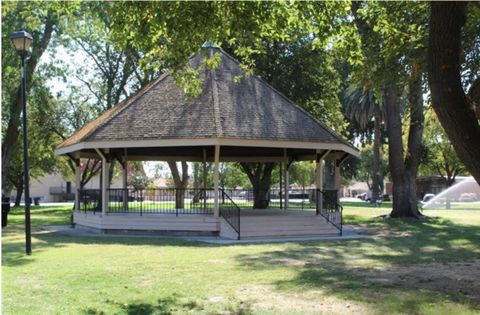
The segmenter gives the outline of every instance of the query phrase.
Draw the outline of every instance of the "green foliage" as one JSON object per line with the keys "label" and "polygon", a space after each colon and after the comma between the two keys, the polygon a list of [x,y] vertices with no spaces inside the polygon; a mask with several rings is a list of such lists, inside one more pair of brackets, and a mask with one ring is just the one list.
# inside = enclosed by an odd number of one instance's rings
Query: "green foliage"
{"label": "green foliage", "polygon": [[365,130],[369,126],[377,113],[379,113],[383,120],[383,108],[376,99],[374,91],[366,89],[355,84],[351,84],[353,85],[348,86],[345,92],[346,104],[346,113],[349,120],[357,122],[361,129]]}
{"label": "green foliage", "polygon": [[[347,58],[353,68],[353,79],[357,82],[361,82],[370,89],[376,89],[378,93],[387,82],[394,82],[399,83],[406,80],[411,72],[413,64],[424,66],[426,62],[426,46],[428,35],[428,19],[429,7],[428,3],[406,2],[358,2],[359,7],[355,17],[355,23],[348,23],[343,25],[343,37],[338,41],[352,41],[352,43],[335,46],[339,53]],[[361,44],[359,37],[361,33],[365,37]],[[351,37],[345,37],[348,33]],[[356,60],[358,57],[361,61]]]}
{"label": "green foliage", "polygon": [[425,153],[420,168],[420,173],[426,176],[439,175],[446,179],[449,186],[455,181],[455,177],[459,175],[468,175],[465,167],[458,157],[453,147],[433,110],[429,109],[426,114],[425,120],[424,139],[424,149]]}
{"label": "green foliage", "polygon": [[[55,156],[54,149],[62,140],[50,127],[52,123],[45,117],[49,117],[51,111],[55,111],[57,104],[56,100],[51,95],[48,89],[41,85],[41,82],[35,81],[30,94],[29,101],[27,105],[28,131],[29,175],[32,180],[45,174],[61,171],[61,167],[60,158]],[[23,145],[19,145],[14,152],[12,163],[10,165],[8,178],[9,182],[3,185],[17,189],[23,185]]]}
{"label": "green foliage", "polygon": [[315,163],[307,162],[297,162],[291,164],[289,170],[290,183],[294,183],[304,188],[313,184],[314,183],[315,169]]}
{"label": "green foliage", "polygon": [[471,4],[467,6],[467,12],[466,10],[467,17],[465,25],[463,28],[462,45],[464,52],[461,56],[461,72],[464,89],[467,90],[474,81],[480,79],[480,6]]}
{"label": "green foliage", "polygon": [[305,37],[315,35],[315,48],[323,48],[328,42],[324,32],[335,30],[332,26],[339,23],[336,19],[336,8],[346,8],[344,3],[329,3],[288,2],[281,1],[277,2],[144,2],[140,3],[118,2],[111,9],[112,25],[116,42],[124,47],[131,45],[135,48],[146,52],[143,57],[146,63],[154,65],[157,60],[166,60],[169,69],[184,79],[176,79],[186,90],[195,78],[190,71],[185,70],[189,56],[199,51],[202,44],[207,40],[232,47],[234,55],[242,60],[242,67],[250,73],[255,64],[255,56],[260,55],[268,49],[267,44],[274,42],[288,42],[300,36]]}
{"label": "green foliage", "polygon": [[[360,151],[360,155],[357,172],[355,176],[356,180],[366,182],[369,188],[372,184],[373,154],[373,146],[370,144],[366,144]],[[380,167],[381,179],[380,184],[383,185],[383,178],[387,177],[388,171],[388,164],[387,159],[384,155],[380,155]]]}
{"label": "green foliage", "polygon": [[234,189],[238,187],[241,187],[245,189],[251,188],[252,186],[246,174],[242,170],[239,164],[235,163],[221,163],[220,172],[220,183],[222,187]]}
{"label": "green foliage", "polygon": [[333,65],[334,60],[330,52],[323,48],[315,48],[314,39],[307,37],[296,39],[286,43],[277,41],[265,44],[265,53],[255,57],[255,73],[259,75],[275,88],[315,117],[321,122],[340,133],[345,131],[346,123],[341,111],[341,105],[338,95],[340,84],[339,76]]}
{"label": "green foliage", "polygon": [[134,163],[130,162],[129,165],[129,171],[127,184],[129,187],[133,187],[134,190],[141,190],[146,188],[149,186],[151,182],[146,175],[142,163]]}

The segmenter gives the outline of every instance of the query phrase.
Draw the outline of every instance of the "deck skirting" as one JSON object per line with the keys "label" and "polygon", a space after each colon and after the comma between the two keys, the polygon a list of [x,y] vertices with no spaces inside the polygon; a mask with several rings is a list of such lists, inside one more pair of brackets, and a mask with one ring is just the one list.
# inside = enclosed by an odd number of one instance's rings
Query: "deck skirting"
{"label": "deck skirting", "polygon": [[219,232],[219,223],[218,219],[211,215],[186,215],[178,216],[166,214],[156,215],[120,214],[108,214],[104,216],[98,213],[94,214],[90,212],[85,213],[81,212],[75,212],[74,217],[74,223],[83,226],[99,229],[105,231],[120,230],[143,231],[178,231]]}
{"label": "deck skirting", "polygon": [[[122,234],[171,235],[183,236],[194,235],[218,235],[223,238],[238,239],[238,234],[225,219],[211,215],[193,214],[189,215],[159,214],[146,214],[142,215],[130,213],[111,213],[104,216],[100,213],[86,212],[74,212],[74,222],[78,228],[85,229],[106,234]],[[317,215],[312,211],[307,211],[272,209],[266,210],[241,210],[241,216],[240,239],[247,239],[293,237],[318,236],[336,236],[340,234],[339,230],[321,216]]]}

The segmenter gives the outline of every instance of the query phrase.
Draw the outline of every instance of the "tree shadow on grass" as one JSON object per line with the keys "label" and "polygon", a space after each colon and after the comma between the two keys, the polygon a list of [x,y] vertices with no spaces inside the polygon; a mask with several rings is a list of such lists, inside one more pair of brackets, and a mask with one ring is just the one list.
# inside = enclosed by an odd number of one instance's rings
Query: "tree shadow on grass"
{"label": "tree shadow on grass", "polygon": [[[135,315],[155,315],[160,314],[164,315],[173,314],[196,314],[201,313],[212,314],[227,314],[248,315],[252,314],[252,310],[250,304],[237,301],[226,303],[216,303],[209,306],[201,301],[180,298],[175,294],[168,297],[158,299],[156,303],[148,303],[139,301],[135,301],[130,303],[122,303],[107,301],[110,305],[114,305],[117,310],[116,314]],[[106,312],[90,307],[82,311],[83,314],[88,315],[106,314]]]}
{"label": "tree shadow on grass", "polygon": [[[120,313],[130,315],[141,315],[164,314],[172,314],[172,311],[176,309],[178,305],[177,303],[177,299],[170,297],[166,297],[168,298],[159,299],[156,304],[144,303],[135,303],[129,304],[111,303],[118,307]],[[87,315],[91,315],[108,314],[101,310],[91,307],[89,307],[82,311],[83,314]]]}
{"label": "tree shadow on grass", "polygon": [[406,236],[377,237],[370,239],[342,240],[331,242],[310,242],[293,244],[286,248],[265,252],[255,256],[243,254],[236,257],[243,268],[256,270],[288,267],[296,269],[296,274],[292,279],[276,281],[277,289],[283,291],[307,289],[312,290],[321,289],[331,295],[347,300],[351,300],[374,305],[376,309],[382,309],[386,312],[420,313],[426,305],[442,303],[446,299],[475,308],[479,307],[480,296],[465,296],[462,292],[449,291],[444,288],[429,287],[426,289],[420,285],[405,286],[404,282],[398,281],[381,282],[373,280],[368,276],[369,272],[384,272],[398,268],[421,264],[462,262],[480,259],[480,229],[476,226],[459,225],[446,220],[432,218],[425,221],[391,220],[382,223],[394,232],[405,233]]}

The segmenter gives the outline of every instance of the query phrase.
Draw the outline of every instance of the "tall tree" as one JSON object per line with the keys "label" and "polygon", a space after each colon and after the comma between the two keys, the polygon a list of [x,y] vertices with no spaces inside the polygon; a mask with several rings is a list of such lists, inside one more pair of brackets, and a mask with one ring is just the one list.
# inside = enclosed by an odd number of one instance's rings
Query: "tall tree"
{"label": "tall tree", "polygon": [[[49,89],[45,87],[38,75],[32,84],[30,99],[30,105],[28,108],[28,131],[29,163],[29,171],[31,180],[37,178],[44,174],[59,171],[59,166],[58,159],[54,154],[54,148],[61,140],[56,134],[48,129],[46,125],[51,123],[49,120],[44,118],[57,107],[57,103],[50,93]],[[7,177],[8,181],[2,184],[6,187],[11,186],[16,190],[16,196],[15,205],[19,205],[24,188],[23,173],[23,146],[18,146],[14,154]]]}
{"label": "tall tree", "polygon": [[[373,83],[382,94],[386,115],[386,125],[389,150],[389,163],[390,173],[393,184],[393,207],[390,217],[420,217],[416,200],[416,186],[415,181],[421,156],[423,124],[423,107],[422,74],[424,70],[420,66],[425,60],[425,45],[426,37],[423,30],[426,24],[426,6],[422,4],[408,5],[404,3],[363,3],[352,1],[352,11],[361,41],[361,45],[365,61],[360,72],[364,79],[369,77],[373,78]],[[402,139],[402,118],[403,114],[402,97],[405,91],[408,95],[406,101],[410,119],[408,140],[406,151]],[[406,91],[401,87],[408,86]]]}
{"label": "tall tree", "polygon": [[[468,69],[474,72],[473,77],[475,81],[470,81],[466,84],[471,86],[467,96],[462,83],[462,55],[468,55],[462,48],[462,39],[466,34],[461,32],[467,21],[467,9],[472,10],[470,18],[472,18],[478,29],[480,15],[478,5],[470,5],[466,2],[431,2],[428,52],[429,80],[432,99],[432,105],[457,154],[476,181],[480,184],[480,123],[474,109],[480,102],[480,76],[477,69]],[[478,51],[480,45],[478,41],[480,34],[475,34],[477,44],[472,46]]]}
{"label": "tall tree", "polygon": [[4,116],[1,123],[7,127],[2,129],[2,182],[6,183],[14,154],[18,149],[18,142],[20,130],[21,104],[21,93],[19,63],[19,59],[10,42],[9,35],[14,31],[24,29],[30,32],[33,37],[30,55],[26,61],[26,91],[27,97],[32,87],[32,81],[36,73],[37,67],[54,34],[61,32],[63,25],[62,17],[71,13],[76,6],[76,3],[52,2],[45,3],[35,2],[4,2],[2,6],[2,109]]}
{"label": "tall tree", "polygon": [[[120,48],[114,44],[112,37],[112,22],[108,12],[113,4],[106,2],[82,2],[79,13],[76,17],[76,23],[72,23],[65,30],[62,42],[67,52],[77,55],[83,65],[89,65],[89,67],[80,66],[77,62],[74,67],[67,70],[72,75],[73,79],[69,81],[70,93],[64,97],[69,106],[68,111],[60,114],[59,118],[68,123],[62,129],[56,131],[65,139],[96,116],[109,109],[131,94],[136,92],[162,70],[153,71],[150,67],[140,67],[139,62],[141,53],[128,45]],[[98,160],[86,159],[82,165],[81,188],[91,179],[102,170]],[[116,163],[111,163],[109,171],[109,179],[112,181]],[[71,160],[67,161],[70,168],[74,173],[75,166]]]}
{"label": "tall tree", "polygon": [[373,157],[371,167],[371,176],[372,182],[370,188],[372,191],[371,202],[373,203],[380,198],[383,177],[381,174],[381,127],[384,115],[383,108],[376,98],[373,90],[369,90],[353,84],[346,89],[346,115],[352,120],[356,121],[361,128],[365,130],[373,118],[374,129],[373,140]]}

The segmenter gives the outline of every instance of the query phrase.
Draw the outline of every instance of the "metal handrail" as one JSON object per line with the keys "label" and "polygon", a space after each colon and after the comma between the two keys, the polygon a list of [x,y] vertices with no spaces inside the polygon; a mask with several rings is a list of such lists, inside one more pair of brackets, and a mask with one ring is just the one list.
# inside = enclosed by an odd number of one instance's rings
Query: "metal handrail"
{"label": "metal handrail", "polygon": [[[220,214],[225,220],[234,230],[237,234],[237,239],[239,240],[241,236],[240,221],[241,223],[240,217],[240,213],[241,209],[230,197],[223,189],[219,189],[222,194],[222,202],[220,206]],[[228,199],[230,207],[225,207],[225,197]]]}
{"label": "metal handrail", "polygon": [[[343,232],[343,206],[338,202],[337,197],[337,191],[333,190],[323,191],[317,188],[317,196],[322,196],[322,209],[318,209],[318,197],[317,200],[317,213],[326,219],[328,223],[329,223],[339,230],[341,236]],[[333,197],[329,195],[330,193]]]}

